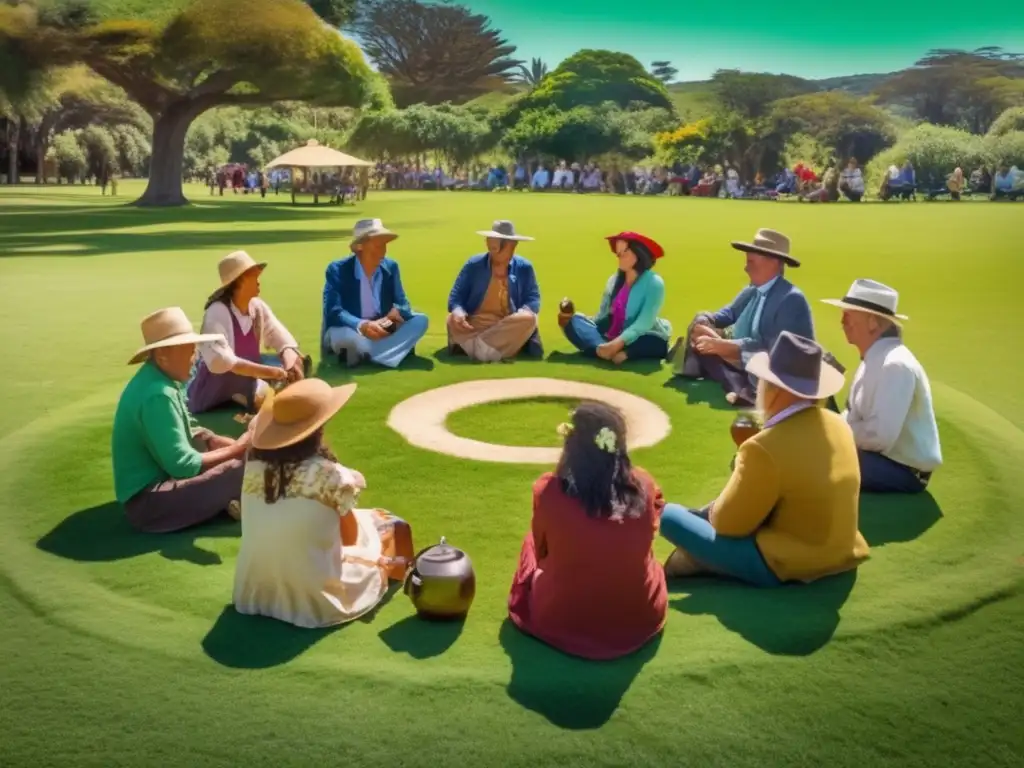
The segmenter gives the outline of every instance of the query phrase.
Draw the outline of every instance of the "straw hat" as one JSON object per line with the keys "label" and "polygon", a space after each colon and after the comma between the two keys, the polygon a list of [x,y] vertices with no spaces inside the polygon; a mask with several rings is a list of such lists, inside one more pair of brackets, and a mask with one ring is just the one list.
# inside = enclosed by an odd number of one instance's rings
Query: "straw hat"
{"label": "straw hat", "polygon": [[801,262],[790,255],[790,239],[782,233],[772,230],[763,228],[758,230],[752,242],[733,241],[731,245],[735,249],[746,252],[753,252],[779,259],[793,267],[799,267]]}
{"label": "straw hat", "polygon": [[514,224],[508,220],[497,220],[493,222],[492,229],[487,231],[477,231],[476,234],[487,238],[495,238],[519,242],[530,241],[534,241],[533,237],[516,234]]}
{"label": "straw hat", "polygon": [[209,297],[209,301],[215,301],[238,279],[251,269],[263,269],[267,266],[266,262],[256,263],[249,254],[244,251],[236,251],[223,258],[218,264],[218,269],[221,282],[221,286]]}
{"label": "straw hat", "polygon": [[823,303],[839,307],[845,310],[857,311],[875,315],[889,319],[898,325],[903,325],[898,321],[910,319],[906,316],[897,313],[899,295],[895,289],[876,281],[868,279],[856,279],[843,299],[822,299]]}
{"label": "straw hat", "polygon": [[374,219],[365,219],[357,221],[353,229],[351,247],[361,243],[369,238],[378,237],[386,238],[388,243],[398,238],[398,235],[383,226],[382,219],[376,218]]}
{"label": "straw hat", "polygon": [[760,352],[752,356],[745,369],[758,378],[772,383],[804,399],[822,399],[832,396],[841,390],[844,384],[844,375],[831,365],[824,363],[824,351],[816,342],[784,330],[778,337],[770,352]]}
{"label": "straw hat", "polygon": [[357,385],[353,383],[340,387],[332,387],[321,379],[312,378],[301,380],[283,389],[265,403],[255,421],[252,437],[252,447],[261,450],[276,450],[295,444],[306,438],[322,426],[342,408],[355,392]]}
{"label": "straw hat", "polygon": [[138,350],[128,363],[130,365],[138,364],[147,358],[152,350],[160,348],[205,342],[226,341],[222,334],[199,334],[193,331],[193,326],[182,309],[177,306],[158,310],[145,317],[141,322],[141,328],[145,345]]}

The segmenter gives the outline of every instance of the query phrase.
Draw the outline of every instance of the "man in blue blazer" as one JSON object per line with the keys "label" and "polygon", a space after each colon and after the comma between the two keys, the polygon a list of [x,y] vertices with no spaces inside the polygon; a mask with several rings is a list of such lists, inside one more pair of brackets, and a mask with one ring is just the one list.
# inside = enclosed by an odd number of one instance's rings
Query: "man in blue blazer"
{"label": "man in blue blazer", "polygon": [[380,219],[365,219],[356,223],[351,244],[352,255],[333,262],[327,268],[323,295],[321,339],[323,352],[331,351],[351,367],[366,359],[388,368],[396,368],[415,347],[428,329],[427,315],[413,312],[403,289],[398,263],[386,256],[387,244],[398,237],[385,228]]}
{"label": "man in blue blazer", "polygon": [[801,262],[790,256],[790,238],[774,230],[760,229],[751,243],[733,242],[732,246],[746,254],[745,270],[751,281],[727,306],[717,312],[697,314],[690,327],[687,340],[678,339],[671,354],[677,375],[687,378],[715,380],[725,389],[727,399],[732,405],[755,405],[756,379],[745,371],[746,362],[757,352],[770,350],[781,333],[785,331],[814,340],[814,329],[810,306],[804,294],[784,277],[785,266],[799,267]]}
{"label": "man in blue blazer", "polygon": [[493,362],[514,357],[522,350],[535,357],[543,357],[543,350],[537,327],[537,318],[540,308],[540,294],[533,266],[529,261],[515,253],[518,242],[534,240],[529,237],[517,234],[511,221],[495,221],[491,230],[476,233],[486,238],[487,252],[470,258],[462,268],[450,293],[447,320],[449,352],[463,352],[475,360]]}

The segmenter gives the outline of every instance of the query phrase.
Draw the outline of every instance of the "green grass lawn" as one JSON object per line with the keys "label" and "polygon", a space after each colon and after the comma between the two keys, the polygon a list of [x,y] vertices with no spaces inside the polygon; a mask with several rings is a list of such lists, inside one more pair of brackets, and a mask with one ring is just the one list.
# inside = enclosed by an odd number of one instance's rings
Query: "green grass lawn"
{"label": "green grass lawn", "polygon": [[[1024,348],[1020,206],[931,204],[810,206],[694,199],[465,193],[381,193],[354,208],[316,208],[190,189],[197,206],[172,212],[123,208],[91,187],[31,189],[0,189],[0,310],[7,360],[0,420],[0,766],[14,766],[461,765],[855,766],[1020,765],[1024,749],[1024,597],[1022,591],[1024,408],[1019,352]],[[855,277],[873,277],[899,288],[909,342],[932,376],[946,463],[920,499],[864,498],[860,524],[874,555],[855,575],[770,592],[707,582],[672,585],[670,618],[661,641],[632,658],[602,665],[567,658],[517,633],[505,622],[507,592],[530,515],[531,485],[542,467],[474,463],[412,448],[384,424],[393,405],[425,389],[479,377],[551,376],[619,387],[652,400],[673,418],[670,437],[633,457],[656,476],[670,500],[695,504],[710,500],[728,476],[731,412],[713,389],[673,383],[666,368],[648,364],[620,370],[571,358],[555,323],[556,301],[569,295],[582,311],[592,311],[615,261],[602,237],[626,228],[647,232],[665,245],[666,315],[680,331],[695,311],[724,305],[743,284],[742,257],[728,246],[764,225],[789,233],[804,267],[791,273],[812,300],[819,337],[853,371],[856,353],[843,343],[838,312],[817,299],[842,295]],[[476,602],[465,625],[431,626],[416,619],[400,592],[369,619],[332,631],[310,631],[233,613],[230,603],[238,528],[225,523],[165,537],[133,534],[112,501],[108,438],[115,399],[133,371],[124,364],[141,342],[138,321],[155,308],[179,303],[198,324],[220,257],[239,247],[270,264],[263,278],[264,297],[315,356],[323,269],[343,254],[355,218],[379,216],[402,237],[391,246],[414,305],[433,321],[418,358],[399,371],[320,369],[330,382],[356,380],[361,388],[327,433],[341,459],[367,476],[365,501],[410,519],[419,547],[443,537],[468,551],[479,573]],[[538,240],[521,248],[536,266],[544,297],[540,328],[551,359],[485,367],[443,355],[446,294],[462,261],[483,247],[475,233],[500,216]],[[566,402],[480,406],[452,416],[452,428],[470,437],[550,446]],[[214,424],[239,429],[224,414]],[[140,189],[124,182],[124,200]]]}

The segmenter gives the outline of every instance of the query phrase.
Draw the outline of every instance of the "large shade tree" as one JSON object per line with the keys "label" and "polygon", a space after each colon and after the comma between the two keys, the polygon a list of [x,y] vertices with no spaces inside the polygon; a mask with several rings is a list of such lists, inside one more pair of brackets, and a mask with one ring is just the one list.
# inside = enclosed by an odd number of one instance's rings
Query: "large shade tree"
{"label": "large shade tree", "polygon": [[492,28],[488,17],[446,0],[428,3],[417,0],[366,0],[361,3],[352,28],[367,54],[390,83],[395,102],[401,107],[420,102],[431,104],[446,102],[460,103],[497,88],[514,78],[522,62],[511,57],[516,49],[503,38],[501,32]]}
{"label": "large shade tree", "polygon": [[[182,190],[182,164],[186,133],[195,118],[213,107],[224,105],[260,105],[282,100],[300,100],[340,106],[387,102],[390,98],[381,80],[372,72],[357,45],[344,37],[301,0],[245,0],[244,11],[236,0],[167,0],[162,4],[140,3],[140,13],[133,18],[103,19],[96,10],[103,5],[81,0],[8,0],[0,8],[0,60],[16,61],[20,72],[30,73],[55,66],[81,62],[123,90],[149,114],[153,122],[152,154],[148,184],[139,205],[176,205],[186,203]],[[343,2],[318,2],[334,23],[343,19]]]}

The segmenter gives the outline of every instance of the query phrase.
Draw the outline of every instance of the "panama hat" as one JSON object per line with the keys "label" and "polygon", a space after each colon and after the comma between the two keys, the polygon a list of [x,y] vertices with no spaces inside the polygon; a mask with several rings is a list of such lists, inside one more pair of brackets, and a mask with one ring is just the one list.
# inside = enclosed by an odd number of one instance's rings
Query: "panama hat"
{"label": "panama hat", "polygon": [[639,233],[631,231],[625,231],[605,238],[614,254],[616,252],[615,247],[616,241],[621,240],[629,242],[636,242],[645,246],[650,252],[654,261],[658,260],[664,256],[664,249],[653,239]]}
{"label": "panama hat", "polygon": [[178,307],[159,309],[141,320],[141,328],[145,345],[139,349],[129,361],[129,365],[137,364],[146,359],[151,351],[160,348],[205,342],[226,341],[222,334],[200,334],[195,332],[191,323],[182,309]]}
{"label": "panama hat", "polygon": [[368,239],[375,237],[380,237],[385,238],[389,242],[398,238],[398,235],[387,229],[379,218],[372,219],[364,219],[357,221],[353,229],[351,244],[352,247]]}
{"label": "panama hat", "polygon": [[276,450],[298,443],[320,428],[344,406],[356,390],[357,385],[353,383],[338,387],[332,387],[322,379],[310,378],[300,380],[286,387],[265,402],[255,420],[252,436],[252,447],[261,450]]}
{"label": "panama hat", "polygon": [[487,238],[494,238],[515,241],[534,241],[532,237],[516,234],[514,224],[508,220],[497,220],[493,222],[492,230],[482,231],[477,231],[476,234]]}
{"label": "panama hat", "polygon": [[844,384],[844,375],[833,366],[825,363],[823,349],[813,340],[785,331],[778,337],[770,352],[759,352],[752,356],[746,366],[746,370],[758,378],[769,382],[805,399],[822,399],[830,397],[840,391]]}
{"label": "panama hat", "polygon": [[731,246],[740,251],[758,253],[781,260],[792,267],[800,267],[800,261],[790,255],[790,239],[782,233],[772,230],[763,228],[758,230],[752,242],[732,241]]}
{"label": "panama hat", "polygon": [[256,263],[247,252],[239,250],[232,253],[222,259],[218,264],[218,270],[221,282],[221,286],[209,297],[209,301],[217,301],[230,286],[247,272],[253,269],[261,270],[268,266],[266,262]]}
{"label": "panama hat", "polygon": [[901,326],[900,320],[909,320],[907,316],[897,313],[899,295],[896,290],[882,283],[868,279],[856,279],[843,299],[823,299],[822,302],[847,310],[863,312],[887,318]]}

